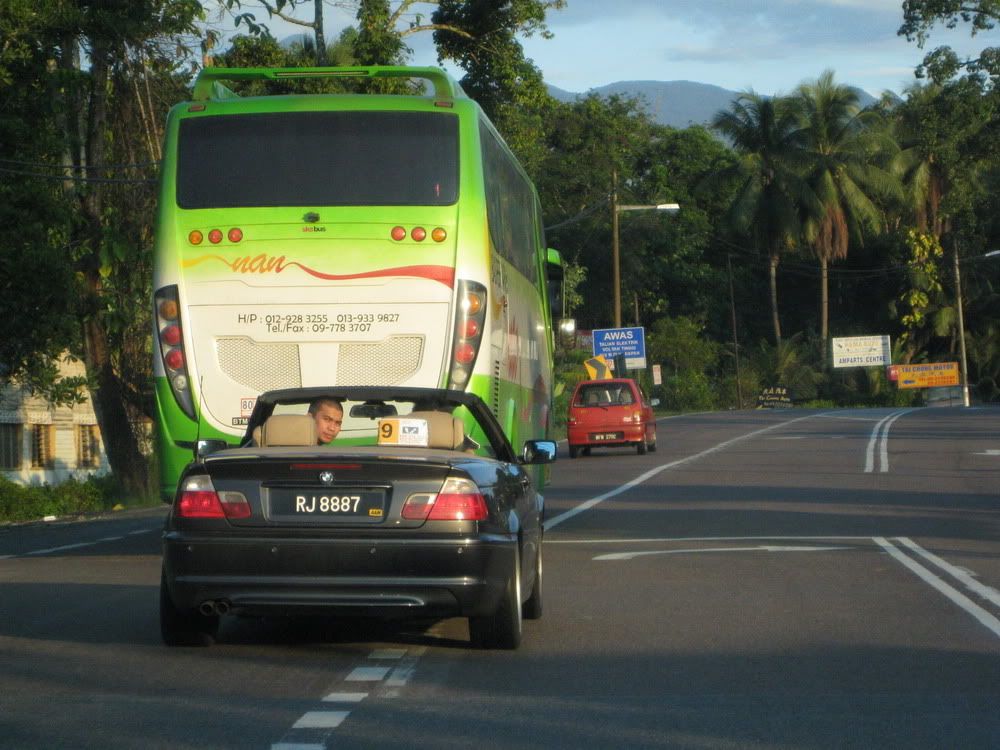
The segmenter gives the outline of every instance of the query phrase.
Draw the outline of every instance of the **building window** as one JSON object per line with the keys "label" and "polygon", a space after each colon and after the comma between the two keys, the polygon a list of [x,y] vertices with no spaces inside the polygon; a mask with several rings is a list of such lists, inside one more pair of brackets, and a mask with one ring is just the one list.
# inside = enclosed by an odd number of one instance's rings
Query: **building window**
{"label": "building window", "polygon": [[21,425],[4,423],[0,425],[0,470],[19,470],[21,462]]}
{"label": "building window", "polygon": [[32,426],[32,451],[31,464],[32,468],[53,468],[55,456],[54,445],[54,431],[51,425],[36,424]]}
{"label": "building window", "polygon": [[100,461],[100,439],[97,425],[77,425],[77,465],[81,468],[98,468]]}

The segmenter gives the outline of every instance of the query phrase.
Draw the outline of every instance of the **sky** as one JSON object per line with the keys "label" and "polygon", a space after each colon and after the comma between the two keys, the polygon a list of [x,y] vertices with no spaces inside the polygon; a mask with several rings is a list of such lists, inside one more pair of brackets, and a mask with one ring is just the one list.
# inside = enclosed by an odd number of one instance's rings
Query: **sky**
{"label": "sky", "polygon": [[[902,22],[902,0],[617,0],[567,0],[566,8],[548,13],[547,24],[554,37],[547,40],[538,35],[520,40],[526,54],[542,72],[546,83],[576,94],[622,80],[690,81],[711,84],[735,91],[753,90],[766,95],[789,93],[802,81],[815,81],[824,70],[833,69],[836,82],[856,86],[878,97],[885,89],[900,93],[916,80],[912,73],[927,51],[947,43],[961,55],[976,55],[984,46],[1000,46],[1000,31],[995,30],[971,38],[967,24],[952,31],[936,26],[923,50],[896,33]],[[407,36],[412,52],[409,64],[438,65],[430,33]],[[332,40],[342,27],[356,23],[352,13],[333,4],[325,10],[327,38]],[[277,21],[270,30],[279,39],[302,30]],[[427,20],[434,6],[421,3],[414,7]],[[458,78],[462,71],[446,67]],[[244,0],[245,9],[253,4]]]}

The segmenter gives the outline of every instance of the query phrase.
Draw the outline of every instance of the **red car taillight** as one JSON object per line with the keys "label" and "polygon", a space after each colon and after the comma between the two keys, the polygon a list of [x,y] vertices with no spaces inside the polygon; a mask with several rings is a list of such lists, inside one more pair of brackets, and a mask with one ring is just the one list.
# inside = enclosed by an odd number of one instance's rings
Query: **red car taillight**
{"label": "red car taillight", "polygon": [[245,496],[238,492],[217,492],[208,476],[199,475],[190,477],[185,481],[177,506],[177,516],[184,518],[218,518],[237,519],[250,518],[251,508]]}
{"label": "red car taillight", "polygon": [[482,521],[487,519],[489,514],[485,499],[476,484],[472,480],[450,476],[443,485],[440,492],[435,495],[430,493],[416,493],[408,497],[401,511],[402,518],[410,520],[421,520]]}

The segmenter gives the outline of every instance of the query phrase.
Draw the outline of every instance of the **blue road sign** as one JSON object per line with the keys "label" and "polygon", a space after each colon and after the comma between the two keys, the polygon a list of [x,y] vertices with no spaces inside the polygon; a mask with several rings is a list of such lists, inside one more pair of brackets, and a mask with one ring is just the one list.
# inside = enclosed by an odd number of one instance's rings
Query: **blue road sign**
{"label": "blue road sign", "polygon": [[626,328],[598,329],[593,330],[593,350],[595,356],[603,355],[609,361],[624,355],[627,369],[644,369],[646,365],[646,358],[643,326]]}

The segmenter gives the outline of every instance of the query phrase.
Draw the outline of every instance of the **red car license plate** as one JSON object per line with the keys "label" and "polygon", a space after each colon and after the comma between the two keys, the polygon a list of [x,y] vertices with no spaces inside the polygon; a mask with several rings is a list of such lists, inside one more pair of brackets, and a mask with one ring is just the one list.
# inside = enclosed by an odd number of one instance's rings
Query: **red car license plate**
{"label": "red car license plate", "polygon": [[623,434],[619,432],[609,432],[605,433],[593,433],[590,438],[595,441],[609,441],[620,440],[623,438]]}

